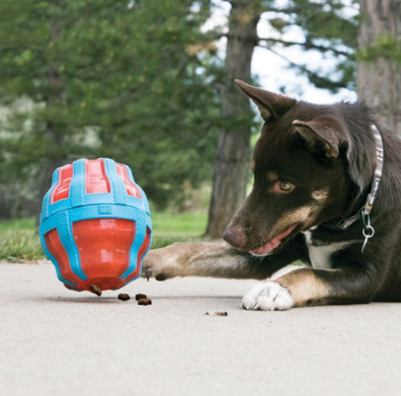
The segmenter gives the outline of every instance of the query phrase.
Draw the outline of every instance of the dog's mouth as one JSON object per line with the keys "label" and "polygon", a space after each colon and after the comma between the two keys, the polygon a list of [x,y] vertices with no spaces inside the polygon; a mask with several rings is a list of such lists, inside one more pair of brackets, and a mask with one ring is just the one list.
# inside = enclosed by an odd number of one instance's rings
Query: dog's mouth
{"label": "dog's mouth", "polygon": [[281,241],[289,235],[295,228],[297,224],[298,223],[295,223],[286,228],[269,242],[265,244],[265,245],[253,250],[248,251],[254,255],[259,256],[263,256],[271,254],[281,245]]}

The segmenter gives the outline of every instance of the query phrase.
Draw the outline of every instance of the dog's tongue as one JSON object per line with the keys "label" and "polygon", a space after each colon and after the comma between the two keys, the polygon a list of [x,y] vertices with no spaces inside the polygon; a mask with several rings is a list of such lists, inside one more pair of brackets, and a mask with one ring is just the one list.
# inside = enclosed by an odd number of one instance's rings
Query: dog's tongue
{"label": "dog's tongue", "polygon": [[250,250],[250,253],[252,253],[256,255],[263,255],[268,253],[272,251],[277,248],[280,244],[281,240],[291,233],[294,228],[295,228],[296,224],[293,224],[287,228],[282,232],[265,245],[259,248],[254,250]]}

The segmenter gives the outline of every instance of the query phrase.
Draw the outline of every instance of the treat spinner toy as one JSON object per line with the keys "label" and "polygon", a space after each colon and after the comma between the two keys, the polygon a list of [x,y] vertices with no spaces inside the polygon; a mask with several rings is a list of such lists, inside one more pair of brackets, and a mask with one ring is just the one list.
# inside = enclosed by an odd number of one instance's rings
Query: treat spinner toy
{"label": "treat spinner toy", "polygon": [[144,192],[135,182],[130,167],[104,158],[94,160],[82,159],[59,168],[54,172],[51,188],[44,197],[39,232],[42,246],[46,256],[55,266],[59,280],[68,288],[79,291],[118,289],[139,277],[141,273],[143,259],[150,248],[152,235],[152,226],[148,201]]}

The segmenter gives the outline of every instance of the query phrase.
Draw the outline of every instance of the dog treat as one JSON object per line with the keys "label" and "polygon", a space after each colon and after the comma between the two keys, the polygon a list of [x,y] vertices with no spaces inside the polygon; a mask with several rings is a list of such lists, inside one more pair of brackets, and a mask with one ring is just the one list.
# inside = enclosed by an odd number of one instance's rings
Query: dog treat
{"label": "dog treat", "polygon": [[100,297],[102,294],[102,290],[98,287],[95,285],[91,284],[90,287],[90,292],[94,293],[95,294]]}
{"label": "dog treat", "polygon": [[130,295],[125,293],[122,293],[118,294],[118,299],[124,301],[126,301],[130,299]]}
{"label": "dog treat", "polygon": [[[212,315],[211,316],[228,316],[228,313],[226,312],[216,312]],[[210,316],[209,311],[208,313],[207,311],[205,314],[206,315]]]}
{"label": "dog treat", "polygon": [[148,298],[142,298],[138,300],[138,305],[143,305],[145,306],[150,305],[152,304],[152,300]]}
{"label": "dog treat", "polygon": [[146,296],[148,295],[144,294],[138,293],[140,294],[136,294],[135,298],[137,301],[141,299],[145,299],[148,297]]}

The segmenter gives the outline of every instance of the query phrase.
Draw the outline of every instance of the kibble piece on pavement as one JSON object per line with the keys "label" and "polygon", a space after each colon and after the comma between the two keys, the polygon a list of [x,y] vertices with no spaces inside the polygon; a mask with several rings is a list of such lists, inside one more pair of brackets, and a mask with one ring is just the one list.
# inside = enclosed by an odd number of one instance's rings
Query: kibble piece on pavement
{"label": "kibble piece on pavement", "polygon": [[216,312],[215,311],[214,316],[228,316],[228,313],[226,312]]}
{"label": "kibble piece on pavement", "polygon": [[102,294],[102,290],[98,287],[95,285],[91,284],[90,287],[90,291],[100,297]]}
{"label": "kibble piece on pavement", "polygon": [[226,312],[213,312],[215,313],[211,315],[209,312],[206,312],[205,315],[218,316],[228,316],[228,313]]}
{"label": "kibble piece on pavement", "polygon": [[118,294],[118,299],[124,301],[126,301],[130,299],[130,295],[125,293],[122,293]]}
{"label": "kibble piece on pavement", "polygon": [[148,298],[143,298],[138,300],[138,305],[143,305],[145,306],[150,305],[152,304],[152,300]]}
{"label": "kibble piece on pavement", "polygon": [[141,299],[146,299],[147,297],[147,295],[145,294],[136,294],[135,299],[136,297],[137,302],[138,301]]}

